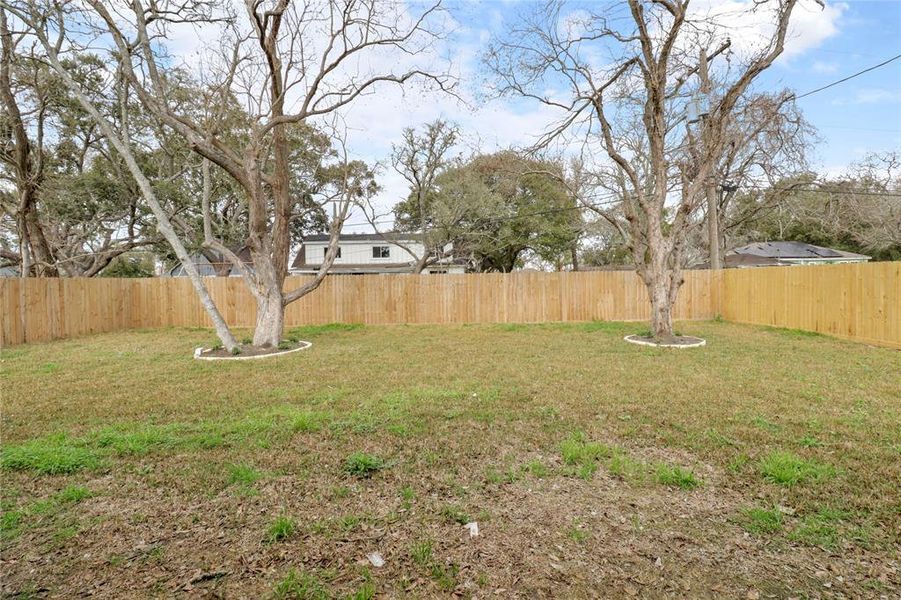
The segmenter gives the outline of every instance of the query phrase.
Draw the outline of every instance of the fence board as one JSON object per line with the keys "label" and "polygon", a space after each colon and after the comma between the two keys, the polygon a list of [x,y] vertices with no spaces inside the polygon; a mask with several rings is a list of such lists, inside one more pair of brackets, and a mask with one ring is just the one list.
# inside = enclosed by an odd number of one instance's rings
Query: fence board
{"label": "fence board", "polygon": [[807,330],[878,345],[901,348],[901,262],[881,262],[879,263],[743,269],[732,269],[721,272],[719,311],[726,320],[739,322]]}
{"label": "fence board", "polygon": [[[632,271],[607,272],[482,274],[329,276],[318,290],[287,307],[285,323],[288,327],[335,322],[387,323],[494,323],[607,320],[645,320],[650,316],[646,288]],[[718,314],[731,321],[804,329],[901,349],[901,262],[865,264],[744,269],[721,271],[687,271],[674,315],[678,319],[708,319]],[[210,326],[210,322],[187,278],[123,279],[6,279],[0,279],[0,346],[65,338],[96,332],[172,326]],[[255,301],[241,278],[206,278],[206,285],[229,324],[238,327],[252,327],[255,320]],[[302,284],[306,278],[288,277],[286,290]]]}

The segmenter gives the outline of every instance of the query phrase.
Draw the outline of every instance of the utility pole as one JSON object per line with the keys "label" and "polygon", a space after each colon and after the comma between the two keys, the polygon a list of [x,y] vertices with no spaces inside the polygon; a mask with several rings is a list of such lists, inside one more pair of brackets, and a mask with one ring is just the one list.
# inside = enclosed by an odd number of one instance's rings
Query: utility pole
{"label": "utility pole", "polygon": [[[712,170],[705,183],[705,192],[707,204],[708,245],[709,251],[709,268],[715,270],[723,269],[720,252],[720,238],[718,200],[716,180],[716,161],[714,161]],[[700,90],[702,97],[709,101],[712,90],[708,72],[706,51],[702,48],[700,52],[699,70]],[[704,156],[710,158],[714,142],[711,138],[709,122],[709,109],[701,111],[702,140]]]}

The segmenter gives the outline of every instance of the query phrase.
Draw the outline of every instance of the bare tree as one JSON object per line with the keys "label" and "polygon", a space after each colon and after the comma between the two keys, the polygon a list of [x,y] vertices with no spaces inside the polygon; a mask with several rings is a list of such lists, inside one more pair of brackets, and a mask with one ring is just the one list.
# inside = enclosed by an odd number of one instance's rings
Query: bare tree
{"label": "bare tree", "polygon": [[[62,71],[59,52],[84,44],[85,34],[66,35],[74,23],[80,31],[94,31],[99,39],[109,41],[118,72],[149,114],[217,168],[226,172],[242,190],[247,206],[247,241],[253,265],[247,268],[237,255],[212,235],[205,235],[204,244],[229,259],[243,276],[258,304],[253,344],[272,347],[281,341],[285,306],[319,287],[336,257],[339,231],[351,208],[369,186],[363,183],[353,161],[344,161],[346,175],[330,225],[330,243],[321,267],[313,278],[294,290],[283,290],[291,244],[290,225],[296,214],[299,199],[291,191],[291,147],[289,141],[292,130],[308,121],[337,113],[365,94],[374,92],[379,84],[403,84],[418,79],[442,88],[451,87],[448,79],[412,62],[439,37],[431,22],[442,10],[434,3],[413,18],[399,4],[351,0],[325,0],[300,4],[284,0],[261,1],[245,0],[238,15],[231,12],[231,5],[220,6],[203,0],[146,2],[133,0],[126,7],[101,0],[86,0],[84,11],[73,5],[43,12],[37,2],[6,2],[39,38],[55,69]],[[194,25],[214,27],[223,43],[220,53],[210,57],[204,83],[210,94],[200,110],[186,109],[174,100],[175,93],[166,65],[173,61],[162,54],[165,42],[175,29]],[[227,349],[235,346],[234,339],[205,290],[183,247],[149,188],[142,188],[162,231],[185,266]],[[220,124],[222,111],[234,101],[248,114],[248,126],[241,136],[234,136]],[[141,180],[140,165],[130,164],[136,179]],[[117,136],[124,154],[130,141]],[[412,65],[395,71],[397,63]],[[75,89],[78,84],[63,77]]]}
{"label": "bare tree", "polygon": [[[421,134],[413,128],[404,128],[401,144],[393,145],[391,159],[392,168],[409,183],[409,197],[394,207],[395,228],[415,235],[422,244],[422,251],[410,244],[405,243],[401,236],[392,236],[391,241],[403,249],[414,258],[411,273],[419,274],[428,266],[446,257],[453,243],[442,233],[447,231],[436,222],[431,210],[430,197],[435,194],[437,177],[450,165],[452,160],[449,154],[459,137],[459,127],[439,119],[425,125]],[[370,223],[379,232],[379,216],[371,206],[367,214]]]}
{"label": "bare tree", "polygon": [[736,108],[756,78],[783,52],[789,21],[797,0],[756,1],[748,10],[767,12],[773,22],[772,33],[755,52],[718,69],[724,84],[721,93],[705,97],[709,104],[699,130],[682,126],[688,99],[699,90],[698,74],[703,65],[726,55],[732,49],[721,25],[708,15],[690,16],[688,0],[629,0],[625,16],[592,12],[566,13],[561,2],[554,2],[516,28],[488,54],[487,62],[501,81],[501,92],[523,96],[563,111],[564,117],[543,135],[539,147],[571,133],[584,134],[605,153],[594,162],[609,165],[609,178],[619,190],[622,211],[628,225],[628,241],[638,273],[648,289],[651,307],[651,330],[657,339],[672,338],[672,310],[682,283],[687,241],[700,222],[698,212],[706,200],[706,189],[729,139],[726,133],[735,116]]}

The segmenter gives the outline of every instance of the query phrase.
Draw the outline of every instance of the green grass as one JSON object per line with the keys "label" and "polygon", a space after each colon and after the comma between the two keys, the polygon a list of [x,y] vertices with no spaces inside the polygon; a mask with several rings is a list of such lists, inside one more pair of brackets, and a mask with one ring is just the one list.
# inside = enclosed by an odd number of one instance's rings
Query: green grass
{"label": "green grass", "polygon": [[273,598],[276,600],[330,600],[331,596],[328,590],[315,576],[302,572],[300,572],[292,568],[276,585],[273,590]]}
{"label": "green grass", "polygon": [[790,486],[807,483],[816,482],[834,475],[834,469],[829,465],[810,460],[806,460],[790,452],[777,450],[767,454],[760,459],[758,467],[761,474],[767,481],[781,485]]}
{"label": "green grass", "polygon": [[275,520],[269,527],[266,534],[266,540],[270,543],[278,542],[288,538],[293,534],[296,528],[296,522],[288,516],[282,515],[275,519]]}
{"label": "green grass", "polygon": [[246,464],[234,464],[229,466],[227,482],[228,485],[236,485],[242,487],[250,488],[258,481],[265,477],[264,473],[250,465]]}
{"label": "green grass", "polygon": [[100,454],[95,450],[78,445],[65,433],[44,438],[33,440],[17,445],[6,446],[0,454],[0,465],[2,469],[16,471],[28,470],[40,475],[53,475],[68,474],[87,469],[97,469],[101,464]]}
{"label": "green grass", "polygon": [[590,479],[597,469],[599,459],[610,457],[613,453],[612,449],[601,443],[588,441],[587,437],[584,432],[574,432],[560,444],[560,450],[564,463],[576,468],[577,475],[585,479]]}
{"label": "green grass", "polygon": [[[900,541],[897,525],[897,464],[901,433],[895,374],[901,370],[901,353],[844,342],[726,323],[682,322],[679,329],[709,341],[698,351],[668,352],[629,346],[620,339],[640,324],[594,322],[502,326],[320,326],[287,331],[284,339],[315,339],[312,349],[273,360],[216,364],[189,360],[192,347],[211,344],[211,331],[197,328],[105,334],[3,350],[0,383],[4,394],[0,451],[0,551],[6,556],[53,556],[54,560],[10,563],[4,573],[4,592],[12,596],[36,588],[67,596],[88,569],[112,589],[127,589],[139,596],[163,596],[187,582],[184,564],[231,573],[194,587],[244,597],[442,597],[460,589],[464,594],[527,593],[587,597],[601,585],[617,592],[632,584],[616,572],[571,571],[600,557],[616,557],[626,543],[664,561],[664,568],[640,569],[648,589],[665,589],[676,571],[692,582],[692,594],[743,597],[751,587],[773,595],[822,596],[822,581],[804,575],[821,570],[854,573],[856,557],[884,573]],[[232,567],[249,555],[260,568],[245,577]],[[846,589],[878,589],[876,577],[848,582]],[[469,540],[463,520],[479,521],[481,537]],[[204,541],[203,564],[195,563],[194,545],[178,539]],[[386,567],[368,567],[366,554],[381,551]],[[672,552],[673,539],[690,539],[692,552]],[[721,557],[716,565],[692,559],[699,554]],[[767,565],[789,565],[777,577]],[[523,549],[520,563],[506,559]]]}
{"label": "green grass", "polygon": [[428,540],[423,540],[415,543],[410,550],[410,557],[415,564],[423,568],[427,567],[431,563],[433,550],[432,542]]}
{"label": "green grass", "polygon": [[383,469],[387,466],[384,460],[377,456],[361,452],[355,452],[345,459],[343,466],[343,471],[347,474],[362,478],[366,478]]}
{"label": "green grass", "polygon": [[455,505],[445,505],[441,510],[441,515],[446,521],[463,525],[472,521],[469,514],[467,513],[460,507]]}
{"label": "green grass", "polygon": [[776,533],[782,529],[782,513],[776,508],[768,508],[750,507],[742,510],[740,522],[743,528],[750,533],[758,535]]}
{"label": "green grass", "polygon": [[701,481],[692,471],[676,466],[662,464],[657,466],[656,475],[656,481],[663,485],[685,489],[694,489],[702,485]]}

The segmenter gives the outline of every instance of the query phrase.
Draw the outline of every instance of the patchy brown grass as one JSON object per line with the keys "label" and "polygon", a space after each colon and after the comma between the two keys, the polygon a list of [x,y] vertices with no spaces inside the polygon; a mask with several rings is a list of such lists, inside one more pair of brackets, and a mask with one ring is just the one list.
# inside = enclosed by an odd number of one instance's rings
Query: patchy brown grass
{"label": "patchy brown grass", "polygon": [[[901,353],[792,332],[717,323],[681,323],[681,332],[708,338],[708,347],[686,351],[658,350],[625,344],[620,338],[641,328],[636,324],[592,323],[567,325],[327,327],[296,332],[315,343],[311,350],[264,361],[209,363],[189,360],[192,348],[215,341],[206,329],[133,332],[6,349],[2,355],[2,594],[64,597],[83,591],[104,597],[195,595],[280,598],[485,596],[550,597],[632,596],[721,597],[893,597],[900,593],[898,557]],[[471,540],[462,522],[477,520],[481,535]],[[375,569],[366,558],[380,552],[386,565]]]}

